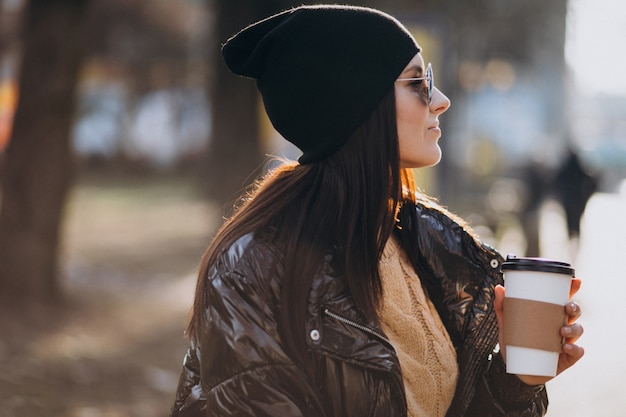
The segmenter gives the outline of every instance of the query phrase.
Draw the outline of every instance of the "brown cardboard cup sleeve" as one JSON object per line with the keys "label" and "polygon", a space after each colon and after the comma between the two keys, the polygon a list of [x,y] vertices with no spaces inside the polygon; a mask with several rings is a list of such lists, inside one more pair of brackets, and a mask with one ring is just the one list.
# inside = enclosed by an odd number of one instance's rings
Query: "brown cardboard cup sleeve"
{"label": "brown cardboard cup sleeve", "polygon": [[564,306],[545,302],[508,297],[504,297],[504,341],[506,345],[523,347],[555,352],[562,352],[562,338],[560,334],[560,329],[566,322],[566,316]]}

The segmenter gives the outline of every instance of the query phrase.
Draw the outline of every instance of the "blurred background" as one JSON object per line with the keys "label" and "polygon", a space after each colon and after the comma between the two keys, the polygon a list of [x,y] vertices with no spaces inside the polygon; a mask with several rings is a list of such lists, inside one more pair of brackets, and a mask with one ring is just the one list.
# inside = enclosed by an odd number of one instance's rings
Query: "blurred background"
{"label": "blurred background", "polygon": [[[196,269],[203,251],[243,188],[271,165],[270,156],[298,157],[298,152],[274,131],[264,115],[254,82],[230,75],[220,61],[219,45],[243,26],[301,2],[273,0],[0,0],[0,417],[60,416],[79,417],[168,416],[186,346],[183,331],[194,291]],[[444,158],[439,166],[417,171],[419,186],[470,222],[484,240],[502,252],[572,261],[584,283],[578,298],[584,310],[586,358],[550,384],[551,402],[549,416],[622,417],[626,402],[617,382],[626,371],[621,342],[612,318],[626,286],[621,261],[626,254],[626,60],[620,52],[626,33],[626,7],[621,0],[379,0],[347,2],[380,8],[405,22],[423,48],[425,60],[433,63],[437,86],[449,96],[453,106],[442,118]]]}

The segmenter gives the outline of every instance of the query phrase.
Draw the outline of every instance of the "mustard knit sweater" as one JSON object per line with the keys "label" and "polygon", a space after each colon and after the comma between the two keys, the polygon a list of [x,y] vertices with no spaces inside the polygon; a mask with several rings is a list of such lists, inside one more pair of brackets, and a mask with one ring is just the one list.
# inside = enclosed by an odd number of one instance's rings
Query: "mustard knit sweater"
{"label": "mustard knit sweater", "polygon": [[401,366],[406,393],[409,417],[444,417],[453,399],[458,373],[455,350],[447,332],[434,306],[425,294],[418,277],[408,258],[396,239],[391,237],[386,246],[379,265],[383,289],[383,296],[379,311],[382,327],[395,348]]}

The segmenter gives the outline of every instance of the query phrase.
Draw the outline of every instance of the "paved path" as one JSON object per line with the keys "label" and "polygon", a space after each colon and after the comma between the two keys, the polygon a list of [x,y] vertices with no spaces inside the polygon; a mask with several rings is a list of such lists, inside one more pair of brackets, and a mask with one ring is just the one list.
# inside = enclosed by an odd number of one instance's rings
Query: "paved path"
{"label": "paved path", "polygon": [[[573,261],[577,274],[584,282],[576,298],[584,310],[580,321],[585,327],[585,334],[580,340],[580,344],[585,347],[586,353],[581,362],[548,384],[551,405],[547,417],[626,417],[626,391],[623,386],[623,381],[626,376],[626,332],[624,322],[626,283],[626,193],[618,194],[597,194],[590,201],[582,223],[581,238],[578,254]],[[543,256],[565,256],[560,236],[557,232],[550,233],[547,224],[543,232],[552,236],[553,244]],[[559,223],[555,220],[551,223],[553,227]]]}

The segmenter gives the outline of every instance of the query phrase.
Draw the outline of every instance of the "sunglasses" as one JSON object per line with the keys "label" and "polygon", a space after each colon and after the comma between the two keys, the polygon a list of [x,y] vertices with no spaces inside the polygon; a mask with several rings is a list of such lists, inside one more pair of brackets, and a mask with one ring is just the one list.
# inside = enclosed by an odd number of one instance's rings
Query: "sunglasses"
{"label": "sunglasses", "polygon": [[410,78],[400,78],[395,81],[428,81],[428,104],[432,103],[433,92],[434,88],[434,78],[431,63],[428,63],[426,71],[424,77]]}

